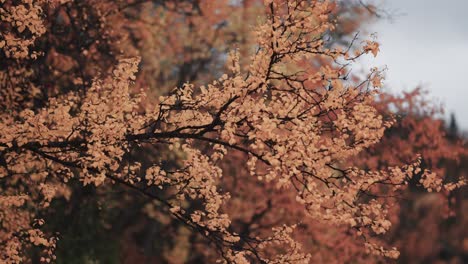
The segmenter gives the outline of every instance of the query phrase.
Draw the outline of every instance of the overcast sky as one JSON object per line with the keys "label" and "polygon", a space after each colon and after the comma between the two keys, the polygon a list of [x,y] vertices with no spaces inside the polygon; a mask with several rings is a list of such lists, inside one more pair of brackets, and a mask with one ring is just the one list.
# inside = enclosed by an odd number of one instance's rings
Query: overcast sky
{"label": "overcast sky", "polygon": [[379,57],[370,62],[375,65],[388,67],[385,84],[393,91],[409,90],[419,85],[429,90],[433,98],[444,105],[448,116],[450,112],[454,112],[460,125],[464,130],[468,130],[468,68],[466,64],[468,60],[468,0],[388,0],[379,2],[381,7],[391,12],[399,14],[391,21],[382,19],[375,24],[370,26],[369,32],[377,32],[378,40],[381,44]]}

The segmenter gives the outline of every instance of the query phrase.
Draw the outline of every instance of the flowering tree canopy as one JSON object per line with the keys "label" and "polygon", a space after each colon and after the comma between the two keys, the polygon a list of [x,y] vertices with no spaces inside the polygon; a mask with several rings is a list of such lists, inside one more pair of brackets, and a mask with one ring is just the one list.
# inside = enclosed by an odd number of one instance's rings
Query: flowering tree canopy
{"label": "flowering tree canopy", "polygon": [[[199,250],[205,259],[227,263],[308,263],[313,260],[327,260],[323,250],[314,250],[311,241],[325,241],[335,236],[354,245],[351,251],[347,245],[336,245],[335,249],[348,248],[343,255],[367,257],[367,253],[396,259],[399,254],[396,248],[383,247],[376,238],[389,230],[391,223],[387,216],[391,204],[383,197],[395,195],[417,176],[419,184],[430,191],[449,191],[461,185],[462,181],[448,182],[421,166],[423,158],[409,148],[404,163],[373,166],[359,161],[383,139],[385,131],[395,122],[393,116],[382,113],[377,96],[382,83],[382,72],[373,68],[362,78],[351,74],[350,69],[357,58],[369,53],[376,57],[380,47],[374,40],[352,41],[349,46],[333,45],[329,37],[337,25],[333,17],[339,5],[331,1],[283,0],[247,1],[240,3],[229,1],[139,1],[3,0],[0,10],[1,23],[0,50],[1,55],[0,146],[0,258],[7,263],[24,263],[35,251],[42,262],[52,262],[59,235],[43,229],[49,220],[43,216],[55,199],[69,199],[75,189],[90,186],[106,192],[123,186],[150,199],[145,210],[152,217],[161,221],[169,216],[184,226],[201,241],[193,250]],[[242,27],[225,22],[241,14],[252,24]],[[171,71],[184,72],[184,78],[172,78]],[[210,63],[213,70],[211,75],[204,70]],[[161,51],[151,47],[159,45],[168,48]]]}

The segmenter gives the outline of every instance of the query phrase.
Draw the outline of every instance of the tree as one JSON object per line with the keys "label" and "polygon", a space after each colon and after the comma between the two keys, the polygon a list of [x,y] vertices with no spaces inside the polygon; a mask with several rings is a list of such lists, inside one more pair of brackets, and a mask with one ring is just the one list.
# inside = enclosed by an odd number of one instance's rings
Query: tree
{"label": "tree", "polygon": [[[28,260],[53,261],[58,236],[48,226],[56,200],[69,201],[78,193],[91,193],[105,201],[113,191],[128,188],[128,192],[107,205],[125,208],[140,208],[143,195],[144,212],[167,230],[158,233],[171,241],[171,250],[164,251],[164,257],[191,253],[192,258],[178,260],[211,262],[218,259],[230,263],[307,263],[312,259],[330,259],[327,253],[337,251],[328,245],[333,237],[346,242],[339,247],[350,249],[345,257],[371,258],[365,252],[385,257],[398,258],[397,248],[383,249],[376,238],[390,228],[387,199],[379,199],[378,194],[389,195],[402,189],[416,175],[424,188],[431,190],[452,190],[462,182],[443,182],[429,170],[421,169],[421,159],[414,155],[409,162],[375,168],[363,166],[356,158],[382,140],[385,130],[394,122],[380,113],[375,97],[381,84],[381,72],[373,68],[364,79],[350,74],[350,68],[357,58],[367,53],[378,54],[378,45],[373,39],[357,43],[355,37],[346,48],[331,44],[329,37],[336,27],[332,17],[338,7],[334,2],[301,0],[229,1],[87,1],[2,0],[1,18],[2,92],[0,126],[1,223],[0,242],[1,257],[4,262],[17,263]],[[239,17],[251,22],[252,28],[229,22]],[[167,50],[151,49],[155,46],[163,45]]]}
{"label": "tree", "polygon": [[[421,87],[409,92],[405,92],[400,96],[382,94],[376,104],[381,114],[396,113],[397,122],[387,131],[381,142],[368,149],[360,159],[366,167],[374,169],[382,168],[391,165],[403,164],[412,158],[413,153],[420,153],[423,161],[422,167],[433,172],[442,183],[458,182],[466,177],[466,170],[464,166],[467,152],[465,140],[456,133],[457,127],[453,114],[448,126],[437,116],[442,116],[442,108],[427,100],[427,93]],[[466,204],[466,186],[455,191],[445,190],[438,192],[427,192],[417,184],[424,179],[417,175],[408,184],[408,188],[400,193],[391,213],[393,227],[387,235],[388,242],[401,248],[402,255],[399,259],[405,263],[416,263],[441,261],[455,263],[463,263],[465,256],[463,242],[464,231],[458,229],[466,223],[466,217],[463,208]]]}

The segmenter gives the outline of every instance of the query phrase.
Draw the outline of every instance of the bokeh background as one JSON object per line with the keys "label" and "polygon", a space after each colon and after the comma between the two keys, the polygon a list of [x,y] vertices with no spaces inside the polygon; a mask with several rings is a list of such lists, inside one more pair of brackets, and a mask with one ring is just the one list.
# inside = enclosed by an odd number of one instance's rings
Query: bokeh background
{"label": "bokeh background", "polygon": [[[375,2],[381,17],[369,23],[366,29],[370,32],[375,32],[381,45],[381,52],[376,59],[369,58],[368,63],[388,67],[386,82],[387,89],[396,92],[413,89],[419,86],[430,91],[430,96],[437,102],[444,105],[445,111],[445,120],[449,117],[453,112],[461,129],[468,130],[468,105],[467,101],[468,95],[468,90],[465,84],[468,73],[466,65],[468,58],[468,17],[465,12],[468,8],[468,0],[448,0],[444,1],[428,0],[387,0]],[[363,0],[363,4],[371,1]]]}

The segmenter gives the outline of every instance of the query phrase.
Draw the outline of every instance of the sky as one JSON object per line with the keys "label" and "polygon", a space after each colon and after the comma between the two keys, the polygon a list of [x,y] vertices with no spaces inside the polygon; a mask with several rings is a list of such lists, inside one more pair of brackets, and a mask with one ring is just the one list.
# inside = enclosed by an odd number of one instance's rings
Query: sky
{"label": "sky", "polygon": [[392,92],[412,89],[419,86],[430,91],[430,98],[443,105],[447,116],[453,111],[460,126],[464,131],[468,130],[468,13],[468,0],[384,0],[377,3],[379,7],[395,15],[391,20],[381,19],[368,27],[369,33],[376,32],[380,45],[380,52],[377,58],[369,61],[372,65],[388,67],[385,84]]}

